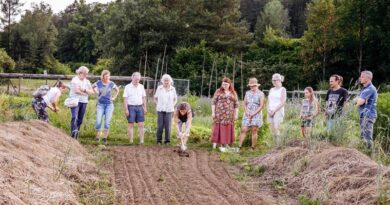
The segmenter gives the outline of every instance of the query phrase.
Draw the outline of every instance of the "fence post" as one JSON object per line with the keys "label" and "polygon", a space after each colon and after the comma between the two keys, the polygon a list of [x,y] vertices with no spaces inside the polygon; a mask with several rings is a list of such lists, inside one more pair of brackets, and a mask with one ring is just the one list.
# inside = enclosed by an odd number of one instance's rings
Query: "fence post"
{"label": "fence post", "polygon": [[18,92],[18,96],[20,94],[21,86],[21,79],[23,78],[19,77],[19,83]]}

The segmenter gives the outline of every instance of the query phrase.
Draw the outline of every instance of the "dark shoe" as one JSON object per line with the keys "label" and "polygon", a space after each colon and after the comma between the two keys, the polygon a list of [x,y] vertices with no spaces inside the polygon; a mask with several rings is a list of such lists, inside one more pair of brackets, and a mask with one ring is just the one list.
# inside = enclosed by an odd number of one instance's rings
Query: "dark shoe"
{"label": "dark shoe", "polygon": [[105,143],[107,143],[107,138],[103,138],[102,142],[103,141]]}
{"label": "dark shoe", "polygon": [[77,140],[78,138],[79,133],[78,130],[74,130],[73,132],[72,130],[71,136],[72,138]]}

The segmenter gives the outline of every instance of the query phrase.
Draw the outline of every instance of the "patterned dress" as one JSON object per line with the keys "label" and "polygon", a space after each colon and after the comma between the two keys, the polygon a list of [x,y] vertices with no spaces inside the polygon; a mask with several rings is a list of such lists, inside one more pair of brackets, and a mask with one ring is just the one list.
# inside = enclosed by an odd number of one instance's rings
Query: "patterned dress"
{"label": "patterned dress", "polygon": [[220,94],[218,89],[213,98],[213,104],[215,107],[215,118],[213,119],[212,138],[212,143],[225,144],[233,144],[235,139],[234,134],[234,117],[235,109],[238,108],[238,103],[237,96],[232,93],[227,96],[224,92]]}
{"label": "patterned dress", "polygon": [[[245,97],[247,104],[246,103],[247,112],[250,114],[254,113],[260,106],[261,100],[263,99],[264,95],[263,91],[257,90],[254,92],[250,90],[246,92]],[[263,125],[263,118],[262,111],[261,111],[256,114],[256,115],[251,118],[250,118],[244,114],[243,113],[242,126],[247,127],[253,126],[260,127]]]}

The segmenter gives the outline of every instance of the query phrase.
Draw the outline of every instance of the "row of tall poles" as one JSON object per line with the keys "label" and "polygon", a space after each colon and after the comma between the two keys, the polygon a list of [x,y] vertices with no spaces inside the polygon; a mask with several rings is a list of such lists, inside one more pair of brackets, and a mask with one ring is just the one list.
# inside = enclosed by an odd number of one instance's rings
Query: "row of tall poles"
{"label": "row of tall poles", "polygon": [[[166,53],[167,45],[165,45],[164,51],[162,59],[158,56],[154,80],[154,90],[156,90],[156,84],[158,76],[159,73],[160,75],[160,79],[164,73],[168,73],[168,63]],[[212,83],[214,76],[214,72],[215,74],[215,86],[216,90],[218,87],[218,77],[222,77],[218,75],[218,71],[217,66],[216,59],[214,59],[212,64],[209,83],[208,92],[208,97],[211,97],[211,91]],[[200,96],[203,96],[203,91],[205,75],[205,66],[206,56],[204,53],[203,58],[202,66],[201,81]],[[241,83],[241,98],[243,98],[243,88],[244,90],[243,83],[243,55],[241,51],[240,60],[240,77]],[[147,71],[149,67],[148,62],[148,51],[146,51],[145,54],[144,65],[143,76],[146,77]],[[236,56],[234,56],[233,59],[233,63],[232,84],[234,85],[235,81],[236,69]],[[223,76],[227,76],[228,72],[229,61],[227,59],[226,65],[223,71]],[[140,57],[139,67],[139,71],[141,74],[142,62],[142,57]],[[145,82],[145,77],[143,82],[144,84]],[[161,65],[160,63],[161,60]]]}

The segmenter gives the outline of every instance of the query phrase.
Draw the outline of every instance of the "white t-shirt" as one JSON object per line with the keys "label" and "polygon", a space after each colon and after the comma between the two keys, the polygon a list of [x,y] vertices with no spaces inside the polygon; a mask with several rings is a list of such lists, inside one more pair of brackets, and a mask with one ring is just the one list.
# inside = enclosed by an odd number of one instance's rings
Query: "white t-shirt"
{"label": "white t-shirt", "polygon": [[157,104],[156,111],[161,112],[174,112],[175,100],[177,100],[177,96],[175,88],[172,86],[167,90],[162,86],[164,85],[160,85],[157,89],[154,97],[157,98]]}
{"label": "white t-shirt", "polygon": [[[268,96],[268,110],[275,110],[277,106],[281,103],[282,96],[282,92],[285,92],[285,88],[283,87],[279,87],[281,88],[271,88],[271,89]],[[282,111],[280,112],[284,113],[284,107],[283,107],[278,111]]]}
{"label": "white t-shirt", "polygon": [[73,98],[77,97],[79,98],[79,102],[84,103],[88,103],[88,95],[81,95],[76,93],[75,90],[77,86],[80,87],[81,90],[87,89],[91,89],[92,87],[90,81],[86,79],[82,80],[80,80],[78,76],[74,76],[72,80],[70,86],[70,90],[69,97]]}
{"label": "white t-shirt", "polygon": [[43,98],[46,103],[47,104],[54,103],[54,101],[55,97],[60,95],[61,93],[60,89],[57,87],[52,87],[44,97],[43,95]]}
{"label": "white t-shirt", "polygon": [[143,103],[143,97],[146,97],[146,93],[143,85],[141,84],[136,85],[138,86],[134,86],[133,83],[128,83],[130,84],[126,85],[124,90],[123,97],[127,98],[127,104],[130,105],[142,105]]}

